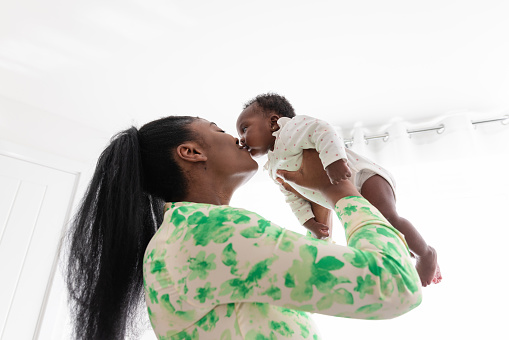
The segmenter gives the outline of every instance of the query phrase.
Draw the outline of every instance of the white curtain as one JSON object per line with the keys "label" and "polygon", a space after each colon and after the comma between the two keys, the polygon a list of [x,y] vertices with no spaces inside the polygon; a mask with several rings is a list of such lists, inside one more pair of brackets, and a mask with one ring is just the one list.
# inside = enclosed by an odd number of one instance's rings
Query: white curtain
{"label": "white curtain", "polygon": [[[429,244],[436,248],[443,277],[442,283],[423,288],[423,303],[412,312],[390,321],[368,321],[337,318],[315,314],[314,318],[320,328],[324,339],[396,339],[497,338],[507,333],[504,324],[507,318],[509,271],[509,264],[505,250],[509,245],[507,240],[509,233],[509,124],[500,122],[473,124],[469,113],[448,116],[416,126],[398,120],[373,132],[357,126],[353,131],[342,131],[344,137],[353,136],[352,149],[371,158],[388,169],[396,179],[398,212],[413,223]],[[255,211],[280,225],[299,232],[304,232],[285,204],[282,195],[261,169],[253,180],[235,194],[232,204]],[[407,131],[442,126],[440,133],[435,130],[408,135]],[[365,143],[365,137],[386,133],[389,138],[372,139]],[[337,222],[335,237],[338,243],[344,243],[338,226]]]}

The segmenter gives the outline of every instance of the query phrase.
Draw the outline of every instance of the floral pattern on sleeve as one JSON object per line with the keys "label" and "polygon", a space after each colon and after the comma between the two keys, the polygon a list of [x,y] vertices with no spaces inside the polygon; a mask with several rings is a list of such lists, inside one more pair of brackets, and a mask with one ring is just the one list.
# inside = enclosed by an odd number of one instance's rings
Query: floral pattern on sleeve
{"label": "floral pattern on sleeve", "polygon": [[250,211],[224,206],[181,202],[168,204],[163,224],[149,244],[144,257],[144,284],[147,307],[152,326],[159,339],[320,339],[320,334],[306,312],[313,312],[335,316],[364,319],[385,319],[399,316],[418,306],[421,300],[421,287],[403,236],[387,222],[377,210],[361,197],[348,197],[337,202],[335,211],[344,225],[348,246],[342,246],[315,239],[286,230]]}

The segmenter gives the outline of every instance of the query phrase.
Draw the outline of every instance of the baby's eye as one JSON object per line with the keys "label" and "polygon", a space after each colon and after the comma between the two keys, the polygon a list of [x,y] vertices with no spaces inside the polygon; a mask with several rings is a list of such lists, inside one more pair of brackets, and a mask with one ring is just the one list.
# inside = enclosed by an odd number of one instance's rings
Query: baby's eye
{"label": "baby's eye", "polygon": [[245,133],[247,129],[247,127],[243,127],[242,130],[243,133]]}

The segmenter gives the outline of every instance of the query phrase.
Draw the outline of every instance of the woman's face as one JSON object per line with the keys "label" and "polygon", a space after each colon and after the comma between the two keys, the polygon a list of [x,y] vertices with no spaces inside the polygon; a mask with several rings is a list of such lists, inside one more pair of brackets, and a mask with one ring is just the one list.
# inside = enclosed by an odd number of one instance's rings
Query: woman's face
{"label": "woman's face", "polygon": [[227,178],[236,177],[243,182],[247,181],[256,173],[258,166],[257,162],[253,159],[247,149],[241,146],[238,139],[226,133],[214,123],[200,118],[191,124],[192,129],[199,135],[203,142],[207,159],[207,168],[215,172],[219,176],[226,176]]}

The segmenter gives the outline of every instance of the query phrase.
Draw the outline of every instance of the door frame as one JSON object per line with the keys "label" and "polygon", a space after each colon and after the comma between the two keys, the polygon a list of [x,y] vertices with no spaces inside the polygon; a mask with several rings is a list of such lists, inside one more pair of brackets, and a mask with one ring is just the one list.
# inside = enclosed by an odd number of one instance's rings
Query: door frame
{"label": "door frame", "polygon": [[81,180],[92,174],[88,164],[49,153],[29,147],[0,139],[0,155],[27,162],[37,165],[68,173],[75,177],[70,199],[65,216],[64,224],[61,229],[60,236],[60,242],[53,261],[49,277],[46,285],[43,300],[39,312],[35,330],[34,329],[33,339],[38,339],[45,315],[53,285],[56,271],[58,267],[60,256],[61,242],[66,230],[66,223],[72,215],[75,208],[76,198],[86,190],[86,184],[88,181]]}

